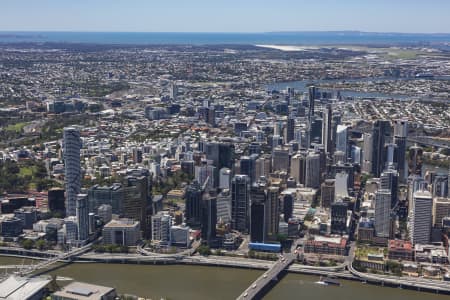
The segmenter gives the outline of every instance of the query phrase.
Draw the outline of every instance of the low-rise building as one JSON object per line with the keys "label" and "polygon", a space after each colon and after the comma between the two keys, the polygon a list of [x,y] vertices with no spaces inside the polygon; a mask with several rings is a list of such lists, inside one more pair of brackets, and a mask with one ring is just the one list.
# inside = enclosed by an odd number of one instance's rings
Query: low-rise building
{"label": "low-rise building", "polygon": [[53,293],[51,297],[52,300],[112,300],[116,299],[117,295],[115,288],[85,283],[79,282],[73,282],[68,285],[62,288],[62,290],[57,292]]}
{"label": "low-rise building", "polygon": [[345,255],[346,246],[347,242],[347,239],[342,237],[331,237],[315,236],[314,239],[306,241],[304,248],[305,253],[327,254],[332,255],[341,255],[341,256]]}
{"label": "low-rise building", "polygon": [[414,257],[414,253],[412,245],[410,241],[402,240],[389,240],[388,245],[388,258],[394,260],[402,260],[413,261]]}

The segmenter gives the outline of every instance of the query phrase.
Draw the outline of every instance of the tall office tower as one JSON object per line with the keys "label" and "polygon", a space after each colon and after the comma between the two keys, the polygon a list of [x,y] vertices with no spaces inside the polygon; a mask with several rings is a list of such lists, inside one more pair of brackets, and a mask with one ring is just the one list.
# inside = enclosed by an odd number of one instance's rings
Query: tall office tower
{"label": "tall office tower", "polygon": [[194,171],[195,169],[195,180],[197,180],[201,186],[206,186],[211,189],[214,189],[217,185],[218,177],[218,173],[216,170],[217,168],[213,165],[208,163],[208,161],[202,161],[201,165],[199,166],[195,166]]}
{"label": "tall office tower", "polygon": [[280,148],[275,148],[272,153],[272,170],[275,171],[288,171],[289,169],[289,151],[288,149]]}
{"label": "tall office tower", "polygon": [[391,191],[387,189],[380,189],[376,192],[375,205],[375,234],[379,237],[389,238],[390,234],[391,206]]}
{"label": "tall office tower", "polygon": [[230,189],[231,179],[231,171],[229,168],[225,168],[225,167],[219,170],[219,189]]}
{"label": "tall office tower", "polygon": [[216,110],[214,106],[209,108],[208,109],[208,114],[207,123],[214,127],[216,126]]}
{"label": "tall office tower", "polygon": [[88,200],[88,195],[86,194],[79,194],[77,195],[76,206],[76,214],[78,230],[78,235],[77,239],[81,241],[87,240],[89,233],[89,223]]}
{"label": "tall office tower", "polygon": [[218,222],[222,222],[228,224],[232,223],[231,222],[231,194],[229,189],[224,189],[218,194],[217,199],[217,216]]}
{"label": "tall office tower", "polygon": [[254,184],[257,180],[256,175],[256,161],[259,155],[253,154],[250,156],[242,156],[240,160],[240,174],[248,176],[250,180],[250,184]]}
{"label": "tall office tower", "polygon": [[112,213],[119,215],[123,213],[124,191],[123,186],[119,183],[115,183],[110,186],[103,186],[95,185],[88,190],[88,196],[89,212],[95,212],[98,207],[104,204],[110,205],[112,209]]}
{"label": "tall office tower", "polygon": [[349,180],[348,179],[348,174],[344,171],[342,171],[335,174],[335,199],[344,199],[348,197],[348,184]]}
{"label": "tall office tower", "polygon": [[269,178],[269,174],[271,173],[271,166],[272,160],[271,155],[267,154],[264,154],[256,160],[256,176],[257,180],[261,177],[263,176],[267,178]]}
{"label": "tall office tower", "polygon": [[279,224],[279,218],[280,214],[279,209],[280,204],[279,201],[279,188],[277,187],[269,187],[267,194],[268,203],[267,224],[268,234],[275,237],[278,232]]}
{"label": "tall office tower", "polygon": [[224,167],[231,168],[233,160],[234,152],[234,146],[229,143],[210,142],[206,144],[205,150],[207,159],[213,161],[213,164],[218,170]]}
{"label": "tall office tower", "polygon": [[292,158],[291,161],[290,174],[296,181],[296,183],[303,184],[305,183],[306,161],[306,157],[305,153],[301,152],[297,152]]}
{"label": "tall office tower", "polygon": [[248,149],[249,155],[256,154],[258,155],[261,154],[261,144],[256,142],[252,142],[249,146]]}
{"label": "tall office tower", "polygon": [[322,207],[327,208],[331,207],[331,204],[334,203],[335,197],[335,180],[333,179],[326,179],[321,185],[321,205]]}
{"label": "tall office tower", "polygon": [[323,144],[314,144],[314,149],[315,153],[318,153],[320,157],[320,175],[324,174],[327,170],[327,153],[325,152],[325,148]]}
{"label": "tall office tower", "polygon": [[216,197],[213,197],[207,194],[204,195],[202,202],[202,213],[201,230],[202,240],[207,242],[209,244],[216,239],[216,235],[217,213],[217,201]]}
{"label": "tall office tower", "polygon": [[170,95],[169,95],[172,100],[176,101],[177,99],[178,92],[178,88],[176,84],[177,83],[172,83],[170,87]]}
{"label": "tall office tower", "polygon": [[206,154],[206,158],[209,160],[211,160],[214,166],[219,167],[220,156],[219,149],[219,145],[221,145],[217,142],[207,142],[209,143],[205,143],[204,149]]}
{"label": "tall office tower", "polygon": [[124,183],[124,192],[123,215],[126,218],[130,218],[140,222],[141,230],[143,230],[144,239],[150,237],[150,219],[147,219],[147,207],[149,206],[148,187],[148,176],[126,176]]}
{"label": "tall office tower", "polygon": [[323,122],[322,118],[316,117],[318,116],[313,116],[310,122],[309,127],[309,141],[308,148],[313,143],[317,144],[321,144],[322,142],[322,126]]}
{"label": "tall office tower", "polygon": [[336,202],[331,204],[331,233],[336,234],[343,234],[347,232],[347,211],[348,207],[347,203],[343,202]]}
{"label": "tall office tower", "polygon": [[288,222],[291,217],[292,219],[293,211],[294,197],[293,192],[285,192],[283,196],[283,212],[284,220],[286,223]]}
{"label": "tall office tower", "polygon": [[347,180],[347,187],[353,189],[354,185],[354,174],[355,168],[353,164],[347,163],[337,163],[339,164],[332,165],[331,168],[331,175],[335,178],[338,173],[344,172],[348,175]]}
{"label": "tall office tower", "polygon": [[333,164],[344,163],[347,161],[347,158],[345,153],[341,151],[335,151],[333,154]]}
{"label": "tall office tower", "polygon": [[362,152],[360,147],[353,145],[351,147],[351,162],[360,166],[361,166],[362,162],[361,161],[361,156],[362,158],[361,152]]}
{"label": "tall office tower", "polygon": [[406,158],[406,142],[408,131],[408,124],[407,120],[394,120],[394,142],[397,147],[397,169],[399,173],[399,178],[400,182],[406,182],[408,174],[406,166],[407,161]]}
{"label": "tall office tower", "polygon": [[266,223],[267,216],[266,216],[268,208],[267,207],[267,195],[265,189],[265,184],[261,184],[257,183],[251,187],[251,192],[250,196],[251,200],[250,219],[250,238],[251,242],[265,242],[267,234],[267,221]]}
{"label": "tall office tower", "polygon": [[332,109],[331,104],[327,104],[324,109],[323,112],[322,134],[322,143],[325,147],[325,152],[327,153],[327,157],[331,155],[333,151],[332,138]]}
{"label": "tall office tower", "polygon": [[448,180],[449,180],[448,175],[444,174],[438,174],[433,178],[432,187],[432,193],[434,197],[446,197],[449,195],[449,191]]}
{"label": "tall office tower", "polygon": [[[348,152],[348,134],[347,136],[348,127],[344,125],[339,125],[337,126],[336,135],[336,151],[341,151],[345,154],[345,158],[349,157]],[[347,161],[342,161],[345,162]]]}
{"label": "tall office tower", "polygon": [[436,197],[433,201],[433,226],[439,228],[443,228],[442,223],[444,218],[449,217],[450,217],[450,198]]}
{"label": "tall office tower", "polygon": [[250,182],[250,178],[246,175],[235,175],[232,180],[231,188],[232,200],[232,228],[241,232],[248,232],[249,226],[249,202]]}
{"label": "tall office tower", "polygon": [[63,147],[65,170],[65,179],[66,201],[66,216],[76,216],[76,206],[77,196],[80,192],[81,188],[81,173],[80,156],[80,152],[82,145],[80,137],[80,133],[78,129],[71,127],[65,127],[63,134]]}
{"label": "tall office tower", "polygon": [[99,217],[103,222],[105,224],[109,223],[112,219],[112,209],[111,205],[105,204],[101,205],[100,205],[97,210],[97,213]]}
{"label": "tall office tower", "polygon": [[372,172],[372,164],[373,154],[372,152],[373,138],[372,134],[368,133],[364,133],[363,138],[363,155],[362,170],[363,172],[368,174]]}
{"label": "tall office tower", "polygon": [[391,191],[391,209],[395,207],[397,205],[398,201],[398,179],[399,175],[396,169],[388,168],[381,173],[380,178],[380,187],[381,189],[385,189]]}
{"label": "tall office tower", "polygon": [[420,244],[426,244],[430,242],[431,233],[432,217],[432,212],[433,202],[432,197],[430,192],[426,191],[418,191],[414,193],[413,200],[413,208],[411,214],[411,241],[413,245]]}
{"label": "tall office tower", "polygon": [[314,103],[316,96],[316,87],[314,86],[310,86],[309,89],[309,95],[308,93],[309,99],[309,105],[308,118],[311,119],[314,115]]}
{"label": "tall office tower", "polygon": [[170,229],[172,225],[172,221],[171,216],[164,214],[161,212],[157,214],[152,216],[151,217],[151,238],[153,242],[157,242],[161,245],[169,245],[170,243]]}
{"label": "tall office tower", "polygon": [[186,207],[185,211],[186,223],[191,226],[196,226],[200,225],[201,221],[201,212],[202,206],[201,208],[202,192],[203,194],[202,188],[198,182],[194,181],[193,183],[187,186],[185,193],[185,203]]}
{"label": "tall office tower", "polygon": [[320,155],[316,153],[311,152],[307,155],[306,160],[305,185],[306,187],[317,188],[320,186]]}
{"label": "tall office tower", "polygon": [[391,126],[389,120],[378,120],[373,124],[372,133],[373,142],[372,147],[372,174],[377,177],[379,177],[385,165],[385,144],[390,143],[391,133]]}
{"label": "tall office tower", "polygon": [[428,185],[426,181],[421,177],[417,175],[412,175],[408,177],[408,189],[407,193],[408,205],[408,214],[411,214],[414,204],[414,193],[418,191],[427,190],[428,190]]}
{"label": "tall office tower", "polygon": [[61,188],[52,188],[48,190],[48,208],[50,212],[54,213],[58,213],[62,216],[66,215],[65,198],[64,196],[65,190]]}
{"label": "tall office tower", "polygon": [[280,137],[282,136],[283,128],[283,122],[281,121],[275,121],[273,125],[273,129],[274,131],[273,135],[276,136],[280,136]]}
{"label": "tall office tower", "polygon": [[383,159],[384,163],[383,170],[390,167],[397,168],[398,164],[397,162],[398,156],[397,148],[396,144],[392,143],[386,143],[384,147],[384,157]]}
{"label": "tall office tower", "polygon": [[190,176],[194,176],[195,172],[195,167],[194,169],[195,164],[193,160],[184,160],[182,161],[181,162],[181,168],[182,172],[183,172],[189,175]]}
{"label": "tall office tower", "polygon": [[286,132],[286,137],[285,142],[286,144],[293,140],[294,140],[295,121],[295,119],[291,116],[289,116],[287,121]]}
{"label": "tall office tower", "polygon": [[422,174],[423,154],[423,150],[420,146],[415,145],[409,148],[408,161],[408,174],[411,175],[416,175],[421,176]]}

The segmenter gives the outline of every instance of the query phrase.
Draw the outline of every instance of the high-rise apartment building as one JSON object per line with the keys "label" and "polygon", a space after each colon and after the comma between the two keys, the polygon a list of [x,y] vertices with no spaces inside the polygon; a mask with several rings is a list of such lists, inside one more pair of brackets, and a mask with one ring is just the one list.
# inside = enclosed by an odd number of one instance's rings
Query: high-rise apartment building
{"label": "high-rise apartment building", "polygon": [[66,214],[69,216],[76,216],[76,208],[77,196],[80,192],[81,188],[81,177],[80,152],[82,145],[80,136],[80,132],[77,128],[71,127],[65,127],[63,133],[63,150],[65,170],[65,179],[66,201]]}

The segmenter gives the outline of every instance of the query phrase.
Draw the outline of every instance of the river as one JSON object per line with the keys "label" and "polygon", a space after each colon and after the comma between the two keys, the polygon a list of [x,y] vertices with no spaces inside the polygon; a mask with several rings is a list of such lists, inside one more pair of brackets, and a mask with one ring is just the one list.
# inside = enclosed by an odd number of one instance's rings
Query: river
{"label": "river", "polygon": [[[60,268],[50,273],[60,276],[91,283],[115,287],[119,293],[126,293],[154,299],[189,300],[234,299],[260,275],[262,271],[231,268],[196,266],[172,265],[135,265],[115,264],[75,263]],[[435,300],[448,299],[448,296],[423,293],[402,289],[376,286],[354,281],[341,280],[342,287],[316,285],[318,277],[314,276],[294,274],[288,274],[263,298],[268,300],[289,299],[320,299],[347,300],[360,298],[366,300],[423,300]],[[0,265],[11,264],[21,264],[23,259],[6,257],[0,257]],[[57,281],[61,286],[71,281]]]}

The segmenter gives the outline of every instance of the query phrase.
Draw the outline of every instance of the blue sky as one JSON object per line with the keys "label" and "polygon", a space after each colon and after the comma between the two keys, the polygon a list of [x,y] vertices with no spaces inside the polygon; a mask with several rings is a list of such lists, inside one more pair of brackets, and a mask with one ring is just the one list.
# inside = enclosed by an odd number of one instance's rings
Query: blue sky
{"label": "blue sky", "polygon": [[428,33],[433,32],[450,33],[450,0],[279,0],[275,1],[257,0],[88,0],[0,0],[0,31],[117,31],[158,32],[254,32],[318,30],[322,31],[343,30],[355,30],[381,32],[409,32]]}

